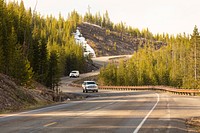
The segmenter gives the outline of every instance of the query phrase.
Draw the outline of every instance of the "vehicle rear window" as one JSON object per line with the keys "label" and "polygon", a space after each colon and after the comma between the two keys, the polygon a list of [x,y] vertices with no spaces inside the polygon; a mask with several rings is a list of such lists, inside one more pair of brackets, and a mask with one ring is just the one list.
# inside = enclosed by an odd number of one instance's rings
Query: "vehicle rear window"
{"label": "vehicle rear window", "polygon": [[73,71],[70,73],[78,73],[78,71]]}
{"label": "vehicle rear window", "polygon": [[97,84],[94,82],[87,82],[87,84]]}

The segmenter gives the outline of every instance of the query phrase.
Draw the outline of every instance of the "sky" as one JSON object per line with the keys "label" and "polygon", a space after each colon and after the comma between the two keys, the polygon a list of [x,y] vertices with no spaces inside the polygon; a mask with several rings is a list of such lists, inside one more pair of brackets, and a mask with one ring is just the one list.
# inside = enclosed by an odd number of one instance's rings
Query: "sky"
{"label": "sky", "polygon": [[[53,16],[58,17],[59,13],[61,13],[63,17],[67,17],[68,13],[74,10],[83,15],[88,11],[88,7],[90,7],[90,12],[93,14],[99,12],[102,14],[108,11],[111,20],[115,23],[124,22],[127,26],[131,26],[135,28],[139,28],[141,30],[147,27],[153,34],[160,33],[178,34],[181,33],[192,34],[195,25],[200,26],[200,0],[39,0],[36,7],[36,11],[40,13],[40,14],[44,16],[52,14]],[[37,0],[23,0],[26,8],[30,8],[34,9]],[[6,0],[9,1],[15,1],[13,0]],[[17,1],[22,1],[20,0],[14,0]]]}

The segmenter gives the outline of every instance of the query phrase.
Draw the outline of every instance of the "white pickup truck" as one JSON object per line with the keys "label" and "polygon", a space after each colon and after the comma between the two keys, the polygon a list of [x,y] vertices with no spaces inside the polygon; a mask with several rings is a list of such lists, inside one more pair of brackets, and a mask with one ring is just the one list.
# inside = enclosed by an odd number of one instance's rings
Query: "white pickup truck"
{"label": "white pickup truck", "polygon": [[98,92],[98,86],[95,81],[84,81],[82,85],[83,90],[83,94],[85,91],[87,93],[89,91]]}

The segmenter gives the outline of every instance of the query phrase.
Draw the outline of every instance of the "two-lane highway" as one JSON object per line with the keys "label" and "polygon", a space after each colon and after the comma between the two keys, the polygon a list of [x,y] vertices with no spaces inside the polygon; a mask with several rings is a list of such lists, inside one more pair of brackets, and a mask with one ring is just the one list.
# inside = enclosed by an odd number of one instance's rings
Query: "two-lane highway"
{"label": "two-lane highway", "polygon": [[[168,93],[151,91],[117,91],[99,90],[99,93],[87,93],[87,95],[96,96],[93,98],[89,98],[82,101],[68,101],[59,105],[18,113],[8,114],[0,114],[0,132],[3,133],[51,133],[135,133],[139,132],[143,133],[177,133],[188,132],[187,127],[184,121],[188,118],[196,116],[200,116],[200,97],[190,96],[181,96]],[[82,93],[82,88],[68,86],[72,81],[77,80],[69,77],[64,77],[61,81],[60,89],[64,92],[77,93]],[[83,74],[80,76],[81,78],[98,74],[98,71],[93,73]],[[100,59],[97,63],[104,63]]]}
{"label": "two-lane highway", "polygon": [[[92,133],[96,132],[111,133],[109,132],[118,133],[126,133],[149,132],[170,132],[174,133],[181,132],[187,132],[187,128],[185,124],[185,118],[193,116],[199,116],[200,108],[199,97],[178,96],[170,94],[150,91],[140,91],[130,92],[126,91],[120,92],[116,92],[100,91],[99,97],[92,98],[82,101],[72,101],[58,105],[31,111],[25,112],[19,114],[5,115],[2,114],[0,118],[0,131],[3,133],[28,133],[33,132],[64,133]],[[88,93],[92,95],[94,93]]]}
{"label": "two-lane highway", "polygon": [[35,132],[64,132],[62,133],[71,132],[118,132],[133,132],[145,117],[155,104],[157,101],[157,97],[155,93],[143,92],[125,92],[121,93],[117,93],[112,96],[95,98],[82,101],[77,101],[71,102],[64,104],[59,105],[45,108],[22,113],[18,114],[14,114],[11,116],[1,115],[0,122],[0,128],[1,132],[28,132],[26,133]]}

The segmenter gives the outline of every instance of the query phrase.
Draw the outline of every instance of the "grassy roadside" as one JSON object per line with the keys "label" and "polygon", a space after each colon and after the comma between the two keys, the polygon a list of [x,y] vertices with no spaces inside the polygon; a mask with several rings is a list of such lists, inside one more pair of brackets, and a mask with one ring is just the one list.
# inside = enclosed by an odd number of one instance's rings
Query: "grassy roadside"
{"label": "grassy roadside", "polygon": [[21,106],[19,107],[21,108],[8,108],[1,110],[0,109],[0,114],[5,114],[17,112],[20,112],[32,110],[46,107],[53,106],[60,104],[65,103],[69,101],[77,101],[86,99],[89,96],[85,95],[70,93],[63,93],[59,96],[61,96],[60,99],[60,101],[38,101],[37,103],[33,104],[28,104],[30,103],[24,104]]}
{"label": "grassy roadside", "polygon": [[186,123],[189,129],[189,131],[194,132],[200,133],[200,117],[194,117],[189,119],[188,120],[187,118]]}

